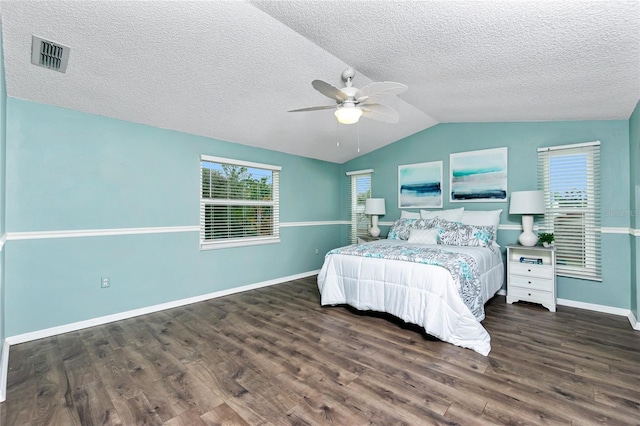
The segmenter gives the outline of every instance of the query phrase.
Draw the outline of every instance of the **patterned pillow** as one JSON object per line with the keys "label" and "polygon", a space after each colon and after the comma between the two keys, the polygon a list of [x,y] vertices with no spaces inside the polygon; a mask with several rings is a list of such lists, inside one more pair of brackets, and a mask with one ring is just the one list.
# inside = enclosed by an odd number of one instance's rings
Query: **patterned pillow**
{"label": "patterned pillow", "polygon": [[493,240],[495,241],[497,237],[496,233],[500,222],[500,217],[503,210],[501,208],[496,210],[486,211],[482,211],[464,210],[462,217],[460,220],[460,222],[466,225],[483,226],[494,226],[495,232],[494,230]]}
{"label": "patterned pillow", "polygon": [[496,228],[495,226],[483,226],[465,225],[460,223],[448,222],[447,224],[443,224],[443,230],[440,234],[438,243],[446,245],[485,247],[490,247],[493,243],[493,239],[495,234]]}
{"label": "patterned pillow", "polygon": [[429,219],[420,219],[415,222],[412,227],[414,229],[429,229],[436,228],[441,231],[443,227],[441,226],[441,222],[448,222],[444,220],[439,218],[433,218]]}
{"label": "patterned pillow", "polygon": [[410,229],[410,236],[408,240],[409,243],[424,244],[437,244],[438,240],[438,234],[439,232],[437,228],[433,228],[429,229]]}
{"label": "patterned pillow", "polygon": [[455,230],[455,226],[460,224],[458,222],[454,222],[437,217],[430,219],[423,219],[419,220],[414,223],[413,228],[418,229],[437,229],[438,239],[438,244],[440,244],[439,237],[445,230],[454,228]]}
{"label": "patterned pillow", "polygon": [[411,228],[416,219],[397,219],[391,227],[388,234],[387,239],[404,240],[408,240]]}

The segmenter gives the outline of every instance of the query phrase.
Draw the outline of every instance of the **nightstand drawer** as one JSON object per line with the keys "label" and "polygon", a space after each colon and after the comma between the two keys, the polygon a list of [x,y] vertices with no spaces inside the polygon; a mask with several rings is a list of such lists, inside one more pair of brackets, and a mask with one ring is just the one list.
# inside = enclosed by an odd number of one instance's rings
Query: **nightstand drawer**
{"label": "nightstand drawer", "polygon": [[511,286],[508,291],[510,297],[525,300],[538,303],[546,303],[555,305],[555,300],[552,292],[543,291]]}
{"label": "nightstand drawer", "polygon": [[517,262],[510,262],[510,268],[509,273],[518,275],[536,277],[552,279],[553,278],[554,270],[552,266],[546,265],[529,264]]}
{"label": "nightstand drawer", "polygon": [[545,291],[552,292],[554,288],[554,284],[552,279],[544,279],[536,277],[530,277],[518,275],[509,275],[509,285],[514,286]]}

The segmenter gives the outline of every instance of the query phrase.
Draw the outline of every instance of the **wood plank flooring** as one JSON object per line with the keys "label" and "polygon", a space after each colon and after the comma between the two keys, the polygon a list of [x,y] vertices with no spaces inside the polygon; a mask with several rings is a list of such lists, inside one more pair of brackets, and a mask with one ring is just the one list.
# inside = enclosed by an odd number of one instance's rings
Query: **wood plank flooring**
{"label": "wood plank flooring", "polygon": [[552,313],[538,305],[522,303],[506,305],[504,297],[497,296],[487,304],[484,325],[492,337],[492,351],[488,357],[430,338],[418,328],[382,314],[360,313],[346,307],[320,307],[316,276],[14,346],[10,350],[7,400],[0,405],[1,426],[28,425],[314,425],[479,424],[628,425],[640,424],[640,332],[633,331],[626,318],[563,307]]}

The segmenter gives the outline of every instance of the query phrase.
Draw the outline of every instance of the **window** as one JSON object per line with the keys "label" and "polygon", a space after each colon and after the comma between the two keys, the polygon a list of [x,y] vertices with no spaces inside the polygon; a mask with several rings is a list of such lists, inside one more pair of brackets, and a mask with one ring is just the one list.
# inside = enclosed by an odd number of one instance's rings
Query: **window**
{"label": "window", "polygon": [[350,238],[351,243],[356,243],[358,236],[363,236],[368,235],[368,231],[371,226],[370,216],[364,214],[366,199],[371,197],[371,181],[373,169],[351,172],[346,172],[351,179],[351,215]]}
{"label": "window", "polygon": [[279,173],[281,167],[202,155],[201,160],[200,236],[200,249],[209,249],[279,242]]}
{"label": "window", "polygon": [[542,226],[546,232],[553,232],[555,236],[557,271],[559,275],[592,280],[601,280],[601,265],[600,242],[601,229],[600,206],[600,142],[542,148],[538,149],[538,172],[539,188],[545,192],[546,212]]}

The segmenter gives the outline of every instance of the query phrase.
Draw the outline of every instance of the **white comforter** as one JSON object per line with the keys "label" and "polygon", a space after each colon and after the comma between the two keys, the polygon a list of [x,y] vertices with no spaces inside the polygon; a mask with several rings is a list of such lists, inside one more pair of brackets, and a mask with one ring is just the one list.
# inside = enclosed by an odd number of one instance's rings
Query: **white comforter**
{"label": "white comforter", "polygon": [[[389,313],[408,322],[422,326],[428,334],[455,345],[468,348],[486,356],[490,351],[490,336],[464,303],[459,295],[452,277],[447,269],[437,266],[393,260],[337,254],[331,254],[326,257],[325,262],[318,276],[318,285],[321,295],[321,305],[347,304],[359,310],[370,310]],[[472,254],[478,263],[483,285],[483,297],[485,303],[502,286],[504,275],[502,257],[498,249],[492,252],[489,248],[466,247],[457,247],[438,245],[434,247]],[[397,239],[386,243],[397,244]]]}

